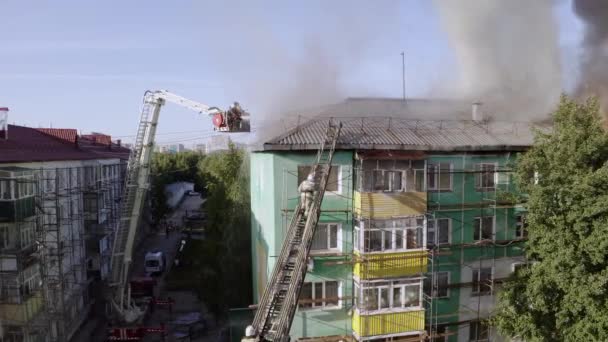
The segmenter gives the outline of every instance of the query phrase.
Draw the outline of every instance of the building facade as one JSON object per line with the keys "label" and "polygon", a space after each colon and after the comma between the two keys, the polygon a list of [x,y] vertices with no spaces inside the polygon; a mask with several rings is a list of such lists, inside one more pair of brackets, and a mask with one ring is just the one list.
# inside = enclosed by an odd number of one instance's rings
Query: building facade
{"label": "building facade", "polygon": [[[502,339],[486,325],[502,281],[517,267],[525,262],[522,249],[525,238],[524,213],[515,200],[517,193],[511,173],[518,154],[530,147],[532,136],[529,124],[464,120],[453,121],[347,117],[339,119],[344,125],[339,141],[311,252],[312,259],[301,294],[291,333],[293,339],[379,341],[421,341],[427,338],[437,341],[496,341]],[[254,299],[261,296],[279,251],[297,198],[297,187],[307,173],[328,121],[320,117],[265,143],[251,158],[252,249],[253,253]]]}
{"label": "building facade", "polygon": [[3,341],[68,341],[88,315],[91,305],[89,287],[94,280],[104,278],[108,270],[109,243],[117,222],[119,201],[125,164],[129,151],[111,143],[101,144],[93,140],[77,136],[76,130],[58,129],[36,129],[18,126],[8,126],[8,138],[0,140],[0,248],[0,335]]}

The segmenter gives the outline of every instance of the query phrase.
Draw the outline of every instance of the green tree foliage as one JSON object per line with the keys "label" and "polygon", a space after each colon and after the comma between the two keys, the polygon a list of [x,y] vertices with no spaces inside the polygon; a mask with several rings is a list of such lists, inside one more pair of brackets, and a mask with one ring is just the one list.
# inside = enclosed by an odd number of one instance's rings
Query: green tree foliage
{"label": "green tree foliage", "polygon": [[202,190],[202,180],[198,172],[197,165],[204,159],[204,155],[194,152],[183,152],[174,154],[164,153],[154,153],[152,160],[150,197],[153,217],[153,221],[157,223],[164,218],[168,214],[170,210],[166,205],[166,196],[164,190],[165,186],[174,182],[183,181],[195,182],[195,190]]}
{"label": "green tree foliage", "polygon": [[[554,116],[554,128],[552,133],[537,132],[533,146],[518,162],[516,179],[523,192],[529,194],[527,199],[529,239],[526,245],[527,258],[536,262],[516,272],[505,285],[499,296],[499,303],[493,322],[504,335],[522,338],[527,341],[608,341],[608,136],[602,127],[597,103],[594,99],[580,105],[564,97]],[[538,181],[535,185],[534,172],[538,172]]]}
{"label": "green tree foliage", "polygon": [[251,302],[250,206],[249,191],[249,159],[245,151],[236,148],[232,143],[228,151],[215,153],[206,157],[199,165],[199,177],[203,179],[208,196],[204,205],[207,215],[207,222],[205,227],[206,245],[201,252],[202,258],[207,261],[200,273],[200,284],[199,293],[210,309],[219,315],[225,314],[227,308],[248,306]]}

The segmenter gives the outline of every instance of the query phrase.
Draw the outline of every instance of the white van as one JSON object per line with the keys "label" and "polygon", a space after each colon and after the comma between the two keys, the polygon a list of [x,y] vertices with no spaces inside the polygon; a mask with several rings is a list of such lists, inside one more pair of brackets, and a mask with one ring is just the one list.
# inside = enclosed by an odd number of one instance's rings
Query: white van
{"label": "white van", "polygon": [[166,259],[164,254],[160,251],[152,251],[145,254],[145,271],[147,274],[160,273],[164,271],[166,267]]}

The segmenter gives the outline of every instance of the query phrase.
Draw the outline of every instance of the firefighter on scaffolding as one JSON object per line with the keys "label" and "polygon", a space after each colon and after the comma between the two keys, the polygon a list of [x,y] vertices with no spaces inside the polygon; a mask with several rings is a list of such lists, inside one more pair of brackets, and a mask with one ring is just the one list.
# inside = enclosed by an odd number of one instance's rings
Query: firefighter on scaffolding
{"label": "firefighter on scaffolding", "polygon": [[298,190],[300,193],[300,201],[304,216],[307,217],[312,206],[314,195],[317,190],[317,186],[314,174],[312,171],[303,182],[299,185]]}

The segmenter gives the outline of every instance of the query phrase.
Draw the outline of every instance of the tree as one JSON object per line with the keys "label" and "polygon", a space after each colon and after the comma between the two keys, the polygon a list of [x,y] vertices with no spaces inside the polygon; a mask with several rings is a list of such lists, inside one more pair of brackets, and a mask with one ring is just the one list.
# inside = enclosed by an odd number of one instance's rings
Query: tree
{"label": "tree", "polygon": [[527,194],[527,205],[528,240],[526,244],[526,254],[531,264],[513,274],[500,293],[496,314],[491,321],[503,335],[518,337],[528,341],[608,341],[608,136],[602,127],[597,101],[592,99],[581,105],[563,97],[559,107],[553,116],[554,124],[552,133],[536,133],[534,146],[518,160],[516,179],[521,190]]}
{"label": "tree", "polygon": [[204,160],[204,155],[194,152],[182,152],[173,154],[167,153],[155,153],[152,159],[151,188],[150,192],[153,220],[156,224],[164,218],[170,212],[170,208],[166,204],[165,186],[172,183],[180,181],[187,181],[195,183],[195,190],[200,190],[203,186],[197,171],[197,167],[202,160]]}
{"label": "tree", "polygon": [[[207,197],[204,207],[207,214],[207,221],[205,227],[206,245],[202,248],[215,251],[213,258],[207,258],[206,269],[202,277],[199,293],[208,306],[218,315],[224,313],[231,307],[243,307],[251,303],[251,290],[250,213],[249,184],[249,159],[245,151],[236,148],[234,144],[230,144],[229,150],[212,154],[199,163],[199,177],[205,185]],[[202,256],[208,254],[205,250],[200,250]],[[214,283],[209,283],[212,278]]]}

